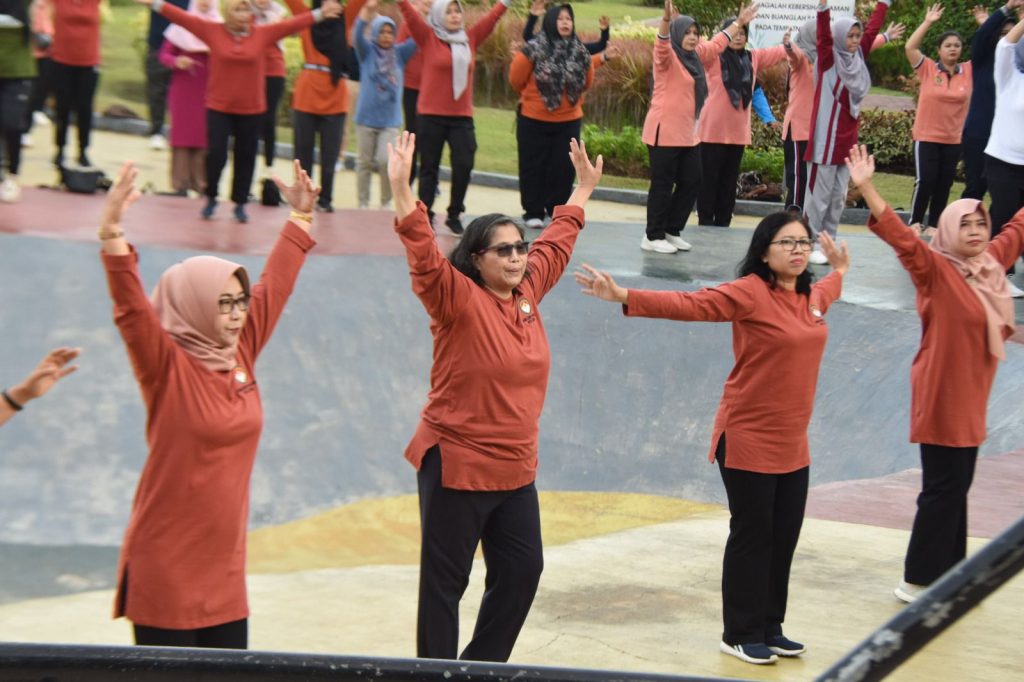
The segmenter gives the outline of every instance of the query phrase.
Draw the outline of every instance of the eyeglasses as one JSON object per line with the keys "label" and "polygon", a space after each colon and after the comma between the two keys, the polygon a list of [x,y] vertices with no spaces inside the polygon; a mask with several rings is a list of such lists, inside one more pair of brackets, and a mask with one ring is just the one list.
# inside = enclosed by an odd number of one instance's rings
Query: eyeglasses
{"label": "eyeglasses", "polygon": [[235,306],[241,312],[247,312],[249,307],[250,296],[242,294],[244,295],[234,299],[229,297],[220,298],[218,301],[218,306],[220,314],[230,314]]}
{"label": "eyeglasses", "polygon": [[779,244],[785,251],[794,252],[798,248],[802,251],[811,251],[813,247],[813,242],[809,239],[795,239],[786,237],[779,240],[770,242],[770,244]]}
{"label": "eyeglasses", "polygon": [[490,251],[494,251],[496,255],[502,258],[507,258],[511,256],[514,250],[518,255],[526,255],[529,248],[529,242],[525,241],[521,241],[513,244],[501,244],[494,246],[487,247],[476,252],[482,254]]}

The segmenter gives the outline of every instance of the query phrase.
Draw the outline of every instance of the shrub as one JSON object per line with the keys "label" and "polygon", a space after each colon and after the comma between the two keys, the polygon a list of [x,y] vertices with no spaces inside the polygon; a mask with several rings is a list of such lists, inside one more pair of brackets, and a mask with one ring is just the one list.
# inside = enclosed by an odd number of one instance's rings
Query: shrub
{"label": "shrub", "polygon": [[784,173],[784,153],[776,141],[775,147],[766,149],[747,148],[744,153],[740,168],[740,173],[751,171],[756,171],[764,182],[782,182]]}
{"label": "shrub", "polygon": [[876,161],[876,167],[880,171],[903,173],[914,173],[913,143],[911,135],[914,118],[914,111],[890,111],[869,109],[861,111],[859,134],[860,142],[868,146]]}
{"label": "shrub", "polygon": [[594,159],[599,154],[603,155],[605,172],[611,175],[639,178],[649,178],[649,161],[648,150],[641,138],[641,130],[633,126],[626,126],[619,130],[603,128],[593,124],[587,124],[583,126],[582,135],[589,155]]}
{"label": "shrub", "polygon": [[889,43],[871,52],[868,61],[869,68],[873,85],[893,89],[903,89],[906,78],[913,79],[913,72],[905,55],[903,44],[895,44]]}

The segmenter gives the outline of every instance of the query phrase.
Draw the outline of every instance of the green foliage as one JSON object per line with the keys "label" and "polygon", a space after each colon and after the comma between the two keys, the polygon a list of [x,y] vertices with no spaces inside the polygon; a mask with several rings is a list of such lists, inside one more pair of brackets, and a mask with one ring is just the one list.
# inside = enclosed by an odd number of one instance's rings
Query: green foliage
{"label": "green foliage", "polygon": [[914,119],[914,111],[869,110],[861,111],[859,133],[859,142],[866,145],[874,156],[878,170],[891,172],[914,173],[913,142],[911,136]]}
{"label": "green foliage", "polygon": [[649,177],[649,161],[648,150],[641,138],[641,130],[633,126],[626,126],[619,130],[603,128],[593,124],[584,124],[582,135],[589,155],[594,159],[598,154],[603,155],[605,172],[611,175],[642,178]]}
{"label": "green foliage", "polygon": [[755,171],[759,174],[763,182],[782,182],[784,173],[784,151],[779,147],[776,137],[776,147],[764,149],[747,148],[744,153],[740,168],[741,172]]}
{"label": "green foliage", "polygon": [[869,68],[873,85],[898,90],[903,89],[907,80],[913,78],[913,72],[906,57],[903,44],[889,43],[871,52],[868,61]]}
{"label": "green foliage", "polygon": [[[741,4],[740,0],[702,0],[698,2],[674,0],[675,6],[680,13],[693,17],[701,27],[705,36],[712,36],[725,18],[736,16]],[[665,0],[642,0],[644,5],[662,7]]]}
{"label": "green foliage", "polygon": [[[923,41],[922,50],[925,55],[932,58],[937,57],[938,37],[947,30],[957,30],[964,39],[964,52],[961,59],[965,61],[970,58],[969,44],[977,28],[971,9],[979,4],[978,0],[945,0],[942,4],[944,8],[943,18],[929,30]],[[895,20],[906,24],[907,30],[902,40],[903,44],[922,22],[930,2],[895,2],[888,12],[886,24]],[[991,2],[981,4],[993,10],[1002,5]],[[899,53],[903,55],[902,45],[896,46]],[[868,61],[872,61],[876,58],[872,55]],[[870,11],[862,16],[867,17]]]}

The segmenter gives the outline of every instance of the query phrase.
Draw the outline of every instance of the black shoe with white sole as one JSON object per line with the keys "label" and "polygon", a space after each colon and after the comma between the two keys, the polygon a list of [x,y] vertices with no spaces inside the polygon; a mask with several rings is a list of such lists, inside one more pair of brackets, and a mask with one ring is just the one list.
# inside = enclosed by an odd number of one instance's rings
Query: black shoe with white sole
{"label": "black shoe with white sole", "polygon": [[781,634],[773,636],[766,637],[766,645],[771,652],[783,657],[795,657],[801,655],[806,651],[806,647],[801,643],[793,641]]}
{"label": "black shoe with white sole", "polygon": [[777,661],[777,655],[767,646],[763,643],[754,643],[730,645],[723,641],[720,644],[720,652],[731,655],[745,662],[758,665],[773,664]]}

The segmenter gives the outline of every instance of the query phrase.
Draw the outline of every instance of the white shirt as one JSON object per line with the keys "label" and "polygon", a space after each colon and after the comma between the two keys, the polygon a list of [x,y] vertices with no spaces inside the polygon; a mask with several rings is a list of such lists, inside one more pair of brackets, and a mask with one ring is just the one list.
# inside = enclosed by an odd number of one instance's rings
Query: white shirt
{"label": "white shirt", "polygon": [[1024,73],[1016,68],[1014,53],[1016,45],[1008,42],[1004,36],[997,44],[993,71],[996,93],[996,105],[991,134],[985,150],[986,154],[1011,164],[1024,166],[1024,135],[1020,135],[1020,126],[1024,118]]}

